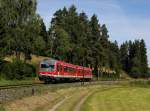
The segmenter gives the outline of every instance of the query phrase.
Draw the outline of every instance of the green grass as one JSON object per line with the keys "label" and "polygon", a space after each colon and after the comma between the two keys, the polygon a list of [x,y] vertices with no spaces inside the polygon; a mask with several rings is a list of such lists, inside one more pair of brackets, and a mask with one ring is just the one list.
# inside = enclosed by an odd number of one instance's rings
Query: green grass
{"label": "green grass", "polygon": [[0,106],[0,111],[5,111],[5,109],[1,103]]}
{"label": "green grass", "polygon": [[150,111],[150,90],[149,88],[135,87],[124,87],[122,88],[116,88],[108,90],[102,91],[100,91],[89,97],[82,107],[81,110],[82,111]]}
{"label": "green grass", "polygon": [[70,97],[67,98],[64,103],[59,106],[56,110],[57,111],[73,111],[81,100],[88,95],[89,92],[93,92],[97,91],[97,88],[101,88],[99,89],[102,90],[109,88],[107,87],[108,86],[104,87],[100,85],[96,85],[94,86],[90,86],[80,87],[74,88],[77,90],[73,91],[73,92]]}
{"label": "green grass", "polygon": [[38,81],[34,79],[36,78],[29,78],[25,80],[10,80],[0,79],[0,86],[10,85],[14,85],[25,84],[31,84],[36,82]]}
{"label": "green grass", "polygon": [[[24,109],[29,109],[32,111],[47,111],[49,110],[66,96],[69,97],[55,110],[58,111],[73,111],[75,107],[81,101],[84,96],[82,95],[87,95],[90,91],[95,92],[91,94],[82,105],[80,111],[150,111],[150,88],[147,84],[146,86],[148,87],[135,86],[109,85],[92,85],[94,86],[77,87],[60,89],[56,89],[56,90],[51,92],[47,91],[44,95],[40,95],[22,99],[22,100],[10,103],[4,106],[6,107],[7,106],[8,111],[16,111],[17,108],[18,110],[18,104],[20,104],[20,109],[23,109],[20,111],[28,111]],[[16,108],[14,108],[15,104]],[[12,110],[13,107],[14,109]]]}
{"label": "green grass", "polygon": [[[87,93],[87,91],[83,90],[84,91],[80,90],[76,92],[74,92],[74,93],[71,97],[66,100],[60,107],[55,110],[58,111],[71,111],[75,108],[74,107],[80,100],[83,96],[83,95]],[[80,92],[80,93],[79,94],[79,92]]]}

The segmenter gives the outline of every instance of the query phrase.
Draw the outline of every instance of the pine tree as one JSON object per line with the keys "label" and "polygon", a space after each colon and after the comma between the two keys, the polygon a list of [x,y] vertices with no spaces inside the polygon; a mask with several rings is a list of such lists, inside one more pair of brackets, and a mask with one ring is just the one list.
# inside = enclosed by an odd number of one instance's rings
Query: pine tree
{"label": "pine tree", "polygon": [[104,55],[102,61],[103,64],[102,65],[106,67],[109,67],[109,44],[108,37],[109,39],[108,31],[105,24],[103,24],[101,28],[101,34],[102,34],[100,38],[100,44],[102,45],[103,49],[103,53]]}
{"label": "pine tree", "polygon": [[112,42],[114,43],[110,43],[109,56],[110,60],[109,58],[109,67],[112,69],[116,70],[120,70],[121,69],[120,64],[121,66],[120,60],[120,56],[119,47],[117,41]]}
{"label": "pine tree", "polygon": [[80,64],[84,66],[87,66],[89,64],[87,60],[88,58],[88,43],[87,45],[88,41],[88,36],[90,36],[89,28],[88,23],[89,22],[88,19],[87,15],[83,12],[79,14],[78,21],[79,21],[78,28],[78,43],[75,45],[79,48],[77,48],[77,54],[78,58],[77,62],[79,60],[78,64]]}
{"label": "pine tree", "polygon": [[140,66],[141,72],[143,77],[147,77],[148,75],[148,64],[147,55],[147,51],[145,43],[143,39],[140,41],[140,55],[141,65],[140,63],[141,68]]}
{"label": "pine tree", "polygon": [[141,73],[140,68],[141,67],[140,63],[141,61],[140,52],[139,47],[140,49],[140,44],[139,40],[135,40],[132,45],[132,52],[133,50],[132,54],[133,52],[133,57],[131,59],[131,64],[132,68],[131,66],[131,72],[129,73],[131,73],[133,77],[141,77]]}
{"label": "pine tree", "polygon": [[90,22],[89,22],[91,29],[91,35],[90,44],[89,42],[91,49],[91,54],[92,58],[91,56],[92,60],[92,65],[95,69],[95,73],[97,73],[97,69],[101,64],[101,60],[103,56],[101,53],[102,49],[100,42],[100,35],[101,37],[100,32],[100,28],[101,28],[98,20],[96,15],[94,14],[91,18]]}
{"label": "pine tree", "polygon": [[121,62],[123,70],[124,70],[129,73],[130,76],[136,78],[144,77],[148,77],[149,76],[148,73],[148,68],[147,53],[145,43],[143,39],[141,40],[136,40],[133,42],[130,41],[125,43],[121,45],[120,50],[120,54]]}
{"label": "pine tree", "polygon": [[[5,39],[5,33],[6,35],[4,24],[2,18],[0,18],[0,62],[1,62],[4,56],[4,52],[6,47],[5,48],[6,44],[4,37]],[[0,15],[2,15],[1,12],[2,14],[1,10],[1,6],[0,9]]]}
{"label": "pine tree", "polygon": [[123,70],[129,73],[129,46],[127,41],[121,45],[120,48],[120,59],[121,65]]}

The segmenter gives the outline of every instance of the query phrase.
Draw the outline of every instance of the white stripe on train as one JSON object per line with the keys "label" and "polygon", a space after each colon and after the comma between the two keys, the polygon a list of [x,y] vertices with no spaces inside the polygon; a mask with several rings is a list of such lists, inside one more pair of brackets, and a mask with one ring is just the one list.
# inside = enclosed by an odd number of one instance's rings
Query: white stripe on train
{"label": "white stripe on train", "polygon": [[59,75],[47,74],[39,74],[42,75],[55,77],[59,77],[70,78],[70,77],[75,78],[92,78],[92,76],[83,76],[85,77],[81,76],[77,76],[65,75]]}

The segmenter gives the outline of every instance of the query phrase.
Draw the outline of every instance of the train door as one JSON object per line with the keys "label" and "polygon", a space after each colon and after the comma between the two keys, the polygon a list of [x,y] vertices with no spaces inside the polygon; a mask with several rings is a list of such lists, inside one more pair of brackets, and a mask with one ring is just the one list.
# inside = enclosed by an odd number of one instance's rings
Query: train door
{"label": "train door", "polygon": [[62,76],[62,65],[59,63],[58,62],[57,67],[58,76]]}

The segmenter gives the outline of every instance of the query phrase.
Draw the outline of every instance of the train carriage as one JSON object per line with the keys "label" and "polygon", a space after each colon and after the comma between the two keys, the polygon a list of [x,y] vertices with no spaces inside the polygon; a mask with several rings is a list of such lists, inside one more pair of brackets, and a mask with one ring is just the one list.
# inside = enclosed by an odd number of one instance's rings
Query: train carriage
{"label": "train carriage", "polygon": [[81,80],[85,79],[86,80],[91,80],[93,76],[92,73],[92,69],[90,68],[79,66],[75,65],[60,61],[52,59],[46,59],[40,62],[39,71],[39,78],[41,81],[50,82],[67,80],[72,81]]}

